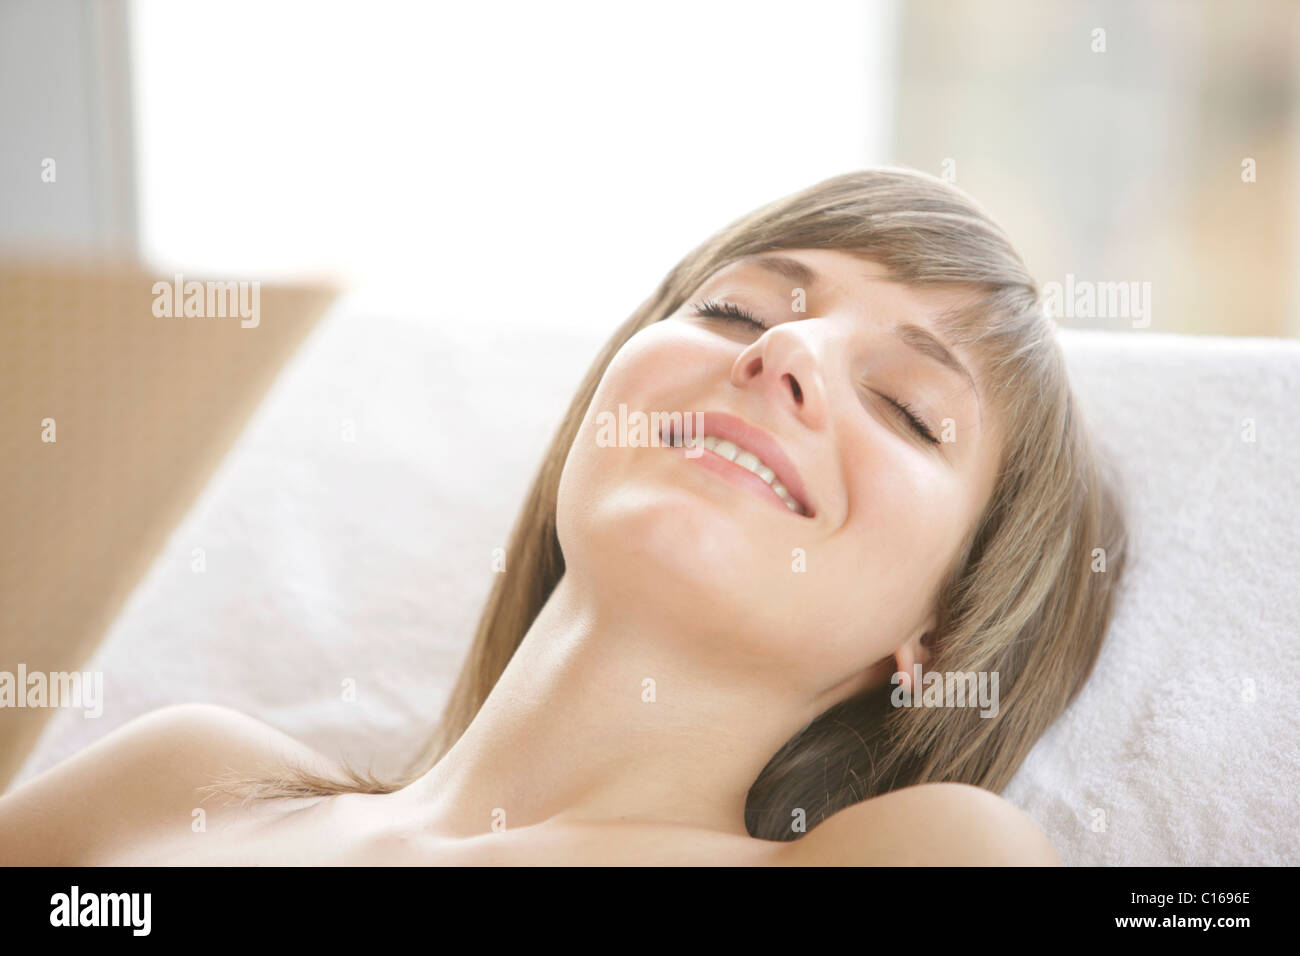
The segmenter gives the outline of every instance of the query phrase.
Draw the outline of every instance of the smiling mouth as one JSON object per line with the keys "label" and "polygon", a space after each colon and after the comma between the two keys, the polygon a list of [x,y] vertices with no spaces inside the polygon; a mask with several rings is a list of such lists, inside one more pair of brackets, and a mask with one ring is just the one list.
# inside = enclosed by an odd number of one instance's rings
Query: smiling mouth
{"label": "smiling mouth", "polygon": [[[664,444],[676,448],[701,448],[701,456],[709,456],[716,464],[710,462],[711,471],[726,467],[723,462],[761,481],[772,497],[794,514],[803,517],[811,517],[808,508],[778,479],[775,471],[753,452],[730,440],[706,432],[702,437],[684,440],[682,435],[669,425],[661,435]],[[747,481],[746,485],[760,491],[755,485]]]}

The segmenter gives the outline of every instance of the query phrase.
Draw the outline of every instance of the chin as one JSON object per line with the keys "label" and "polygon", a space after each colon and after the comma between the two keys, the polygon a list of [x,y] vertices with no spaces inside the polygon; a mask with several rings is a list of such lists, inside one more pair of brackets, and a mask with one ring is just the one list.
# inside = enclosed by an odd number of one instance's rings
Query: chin
{"label": "chin", "polygon": [[783,544],[756,548],[751,525],[739,508],[732,511],[687,490],[648,484],[627,485],[578,510],[561,509],[557,518],[566,568],[582,569],[580,575],[599,581],[603,589],[633,603],[641,598],[660,615],[690,617],[691,631],[699,631],[702,620],[709,622],[703,630],[727,634],[733,642],[739,632],[754,637],[762,632],[763,620],[743,621],[747,611],[762,610],[769,627],[775,620],[791,620],[792,609],[766,607],[773,595],[791,594],[790,548]]}

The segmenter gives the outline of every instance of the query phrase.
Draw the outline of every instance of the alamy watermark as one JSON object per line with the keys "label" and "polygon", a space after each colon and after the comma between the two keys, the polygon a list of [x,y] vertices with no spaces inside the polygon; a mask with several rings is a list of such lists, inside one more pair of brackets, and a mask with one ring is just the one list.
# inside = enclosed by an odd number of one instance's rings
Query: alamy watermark
{"label": "alamy watermark", "polygon": [[1067,273],[1064,283],[1053,281],[1044,283],[1042,287],[1043,304],[1046,311],[1052,318],[1114,318],[1131,319],[1133,328],[1148,328],[1151,323],[1151,282],[1077,280],[1073,273]]}
{"label": "alamy watermark", "polygon": [[667,447],[683,445],[685,455],[692,458],[700,456],[705,449],[692,439],[704,437],[704,412],[650,412],[634,411],[629,414],[626,403],[619,403],[617,416],[611,411],[600,411],[596,417],[597,430],[596,443],[598,447]]}
{"label": "alamy watermark", "polygon": [[185,281],[182,274],[177,273],[173,282],[159,281],[154,283],[151,291],[155,296],[152,309],[154,317],[181,317],[214,318],[239,317],[243,328],[256,328],[260,322],[260,281]]}
{"label": "alamy watermark", "polygon": [[72,885],[68,893],[55,893],[50,899],[51,909],[49,920],[51,927],[130,927],[134,936],[148,936],[151,931],[151,892],[98,893],[81,891],[79,885]]}
{"label": "alamy watermark", "polygon": [[923,674],[920,663],[914,665],[910,685],[902,685],[903,671],[891,674],[890,683],[896,685],[891,694],[891,702],[894,707],[981,707],[980,717],[996,717],[999,709],[999,672],[948,672],[930,671]]}
{"label": "alamy watermark", "polygon": [[55,707],[82,708],[84,718],[97,718],[102,715],[103,699],[103,672],[28,672],[25,663],[19,663],[16,674],[8,671],[0,671],[0,707],[32,708]]}

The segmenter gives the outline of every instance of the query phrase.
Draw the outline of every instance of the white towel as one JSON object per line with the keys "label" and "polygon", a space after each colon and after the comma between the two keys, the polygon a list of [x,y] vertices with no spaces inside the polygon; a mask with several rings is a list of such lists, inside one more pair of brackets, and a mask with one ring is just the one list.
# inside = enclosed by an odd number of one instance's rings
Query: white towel
{"label": "white towel", "polygon": [[1191,337],[1135,332],[1063,332],[1073,382],[1102,445],[1118,462],[1126,488],[1132,537],[1132,564],[1099,665],[1080,697],[1040,741],[1003,794],[1042,824],[1067,863],[1089,865],[1300,864],[1300,696],[1296,677],[1300,674],[1300,522],[1300,424],[1300,343],[1286,340]]}
{"label": "white towel", "polygon": [[[491,581],[492,550],[502,547],[539,460],[580,378],[607,332],[585,333],[527,326],[498,330],[362,312],[345,300],[304,345],[127,604],[87,669],[105,672],[104,716],[89,720],[72,710],[56,713],[18,779],[28,778],[138,714],[174,702],[211,701],[244,710],[324,751],[393,773],[428,732],[454,679]],[[1077,390],[1104,446],[1120,463],[1131,509],[1133,559],[1115,622],[1095,674],[1080,698],[1037,745],[1004,794],[1039,820],[1068,864],[1300,863],[1300,716],[1295,675],[1300,672],[1297,507],[1300,438],[1294,405],[1300,394],[1300,342],[1179,337],[1135,331],[1124,333],[1062,332]]]}

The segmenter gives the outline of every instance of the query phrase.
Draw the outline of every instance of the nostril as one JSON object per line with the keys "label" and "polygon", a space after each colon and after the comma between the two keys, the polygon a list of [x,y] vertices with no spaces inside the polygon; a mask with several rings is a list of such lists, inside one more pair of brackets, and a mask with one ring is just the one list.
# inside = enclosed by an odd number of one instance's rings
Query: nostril
{"label": "nostril", "polygon": [[792,375],[788,374],[784,377],[789,381],[794,399],[798,403],[802,404],[802,393],[799,385]]}

